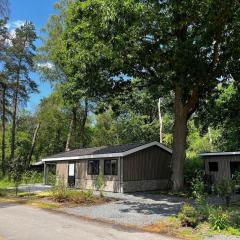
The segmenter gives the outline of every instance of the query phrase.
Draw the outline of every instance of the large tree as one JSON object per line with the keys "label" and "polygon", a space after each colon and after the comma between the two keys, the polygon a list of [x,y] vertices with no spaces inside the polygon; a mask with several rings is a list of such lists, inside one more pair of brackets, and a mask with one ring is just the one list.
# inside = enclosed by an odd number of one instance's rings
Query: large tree
{"label": "large tree", "polygon": [[28,99],[30,93],[37,91],[37,86],[35,82],[30,78],[30,73],[33,69],[33,62],[35,47],[34,42],[36,39],[36,35],[34,25],[30,22],[25,22],[23,25],[16,29],[14,35],[11,39],[7,54],[7,59],[5,65],[7,77],[12,83],[13,87],[13,97],[12,102],[13,106],[12,115],[12,125],[11,148],[11,159],[14,159],[16,129],[17,111],[20,103],[22,103]]}
{"label": "large tree", "polygon": [[186,150],[187,122],[194,112],[201,100],[208,98],[220,82],[225,82],[233,77],[237,79],[239,75],[239,32],[240,20],[239,1],[235,0],[223,1],[219,0],[189,1],[177,0],[155,1],[143,1],[129,0],[125,1],[111,0],[89,0],[85,1],[78,0],[70,2],[66,25],[64,29],[64,46],[57,52],[58,62],[69,76],[69,80],[76,82],[90,94],[96,94],[100,96],[105,96],[113,90],[123,86],[128,89],[133,78],[139,78],[139,88],[146,87],[152,92],[161,96],[168,92],[174,92],[173,100],[175,113],[173,135],[172,174],[173,190],[180,190],[183,186],[183,166]]}

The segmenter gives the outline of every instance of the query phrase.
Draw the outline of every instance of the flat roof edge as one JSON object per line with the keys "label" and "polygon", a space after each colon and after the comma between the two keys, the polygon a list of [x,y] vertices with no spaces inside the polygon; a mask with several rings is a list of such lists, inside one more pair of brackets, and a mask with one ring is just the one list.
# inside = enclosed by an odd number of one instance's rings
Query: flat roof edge
{"label": "flat roof edge", "polygon": [[206,156],[219,156],[234,155],[240,155],[240,151],[235,151],[237,152],[222,152],[208,153],[204,153],[198,154],[203,157]]}

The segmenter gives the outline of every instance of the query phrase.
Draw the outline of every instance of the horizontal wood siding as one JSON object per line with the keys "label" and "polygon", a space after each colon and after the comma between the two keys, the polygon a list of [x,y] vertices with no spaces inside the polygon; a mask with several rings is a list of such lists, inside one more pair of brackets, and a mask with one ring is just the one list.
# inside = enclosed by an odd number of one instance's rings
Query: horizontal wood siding
{"label": "horizontal wood siding", "polygon": [[[207,174],[213,177],[213,181],[215,182],[221,179],[231,179],[230,162],[240,162],[240,155],[227,155],[223,156],[205,156],[204,159],[205,168],[206,174]],[[218,162],[218,171],[216,172],[210,172],[209,169],[209,162]]]}
{"label": "horizontal wood siding", "polygon": [[170,169],[171,154],[168,152],[156,146],[152,146],[152,147],[145,149],[135,153],[129,155],[123,158],[123,181],[132,181],[147,180],[162,179],[166,179],[169,177]]}

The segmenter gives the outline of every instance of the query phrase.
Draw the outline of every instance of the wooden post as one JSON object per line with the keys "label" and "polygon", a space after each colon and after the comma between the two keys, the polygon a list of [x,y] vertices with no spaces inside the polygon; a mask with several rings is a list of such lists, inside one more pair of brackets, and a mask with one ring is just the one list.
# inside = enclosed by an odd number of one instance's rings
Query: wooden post
{"label": "wooden post", "polygon": [[47,185],[48,183],[48,166],[46,162],[44,162],[44,184]]}

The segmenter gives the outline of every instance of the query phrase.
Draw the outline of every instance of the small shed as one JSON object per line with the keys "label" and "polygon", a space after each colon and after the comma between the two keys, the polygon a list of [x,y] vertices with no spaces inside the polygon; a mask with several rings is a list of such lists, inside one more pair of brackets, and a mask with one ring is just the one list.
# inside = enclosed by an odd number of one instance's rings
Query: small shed
{"label": "small shed", "polygon": [[222,179],[230,180],[237,171],[240,172],[240,152],[214,152],[210,153],[204,153],[200,154],[204,161],[205,170],[206,174],[210,176],[212,181],[212,183],[216,183],[218,181]]}
{"label": "small shed", "polygon": [[167,147],[157,142],[152,142],[144,144],[138,143],[120,145],[78,149],[53,155],[43,159],[45,172],[45,180],[47,183],[47,178],[48,166],[52,164],[56,164],[56,170],[57,180],[61,178],[67,186],[85,189],[96,189],[96,182],[99,175],[104,177],[104,191],[121,192],[129,192],[155,190],[166,189],[168,185],[168,181],[171,173],[170,167],[172,151]]}

